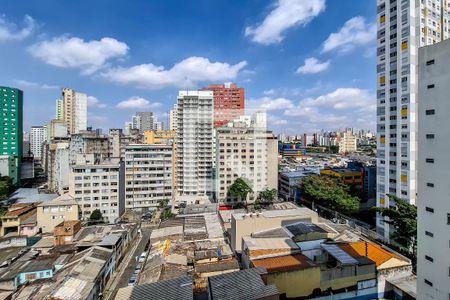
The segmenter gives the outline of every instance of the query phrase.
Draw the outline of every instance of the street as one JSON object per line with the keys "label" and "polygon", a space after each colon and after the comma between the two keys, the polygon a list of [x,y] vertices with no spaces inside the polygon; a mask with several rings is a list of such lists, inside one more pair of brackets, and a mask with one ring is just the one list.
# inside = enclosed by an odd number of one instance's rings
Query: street
{"label": "street", "polygon": [[105,293],[105,299],[114,299],[118,289],[124,287],[128,286],[128,282],[131,276],[134,272],[137,262],[135,258],[141,254],[144,250],[146,245],[149,240],[151,233],[152,229],[143,227],[142,230],[142,238],[138,240],[138,244],[135,248],[131,248],[129,253],[126,254],[121,264],[128,264],[125,266],[120,265],[118,273],[116,276],[120,276],[120,278],[114,278],[110,279],[114,282],[111,283],[110,289],[112,289],[111,293]]}

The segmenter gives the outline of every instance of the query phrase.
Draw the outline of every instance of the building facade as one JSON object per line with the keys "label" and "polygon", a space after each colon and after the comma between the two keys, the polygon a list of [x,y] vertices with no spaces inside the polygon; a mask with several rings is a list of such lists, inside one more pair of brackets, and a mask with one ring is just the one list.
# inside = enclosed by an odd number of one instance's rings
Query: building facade
{"label": "building facade", "polygon": [[450,295],[450,256],[448,252],[450,237],[450,203],[448,199],[450,188],[448,173],[450,165],[450,158],[448,154],[450,150],[450,136],[448,116],[450,115],[450,104],[448,97],[450,90],[449,84],[450,80],[450,39],[438,44],[421,48],[419,52],[419,73],[418,136],[419,147],[418,158],[418,192],[417,211],[418,215],[417,246],[417,299],[448,299]]}
{"label": "building facade", "polygon": [[56,112],[55,119],[58,120],[64,120],[64,100],[60,99],[57,99],[56,102]]}
{"label": "building facade", "polygon": [[339,153],[351,153],[356,151],[357,149],[357,140],[356,138],[351,131],[348,131],[344,132],[339,143]]}
{"label": "building facade", "polygon": [[45,126],[33,126],[31,127],[30,136],[30,146],[31,152],[34,158],[37,159],[41,159],[42,155],[42,148],[43,144],[46,140],[47,136],[47,127]]}
{"label": "building facade", "polygon": [[[417,168],[417,141],[418,51],[419,46],[430,45],[448,38],[449,34],[449,6],[446,0],[377,0],[377,130],[378,134],[377,149],[377,207],[389,207],[390,201],[388,195],[394,195],[412,204],[416,204]],[[391,229],[382,217],[378,215],[377,222],[377,231],[389,239]]]}
{"label": "building facade", "polygon": [[88,220],[92,212],[97,209],[102,213],[103,221],[110,223],[115,223],[123,213],[125,208],[124,205],[125,194],[124,177],[124,164],[119,159],[97,163],[90,161],[81,159],[71,169],[69,181],[69,194],[73,196],[80,207],[82,220]]}
{"label": "building facade", "polygon": [[79,207],[77,203],[72,196],[68,194],[64,194],[50,201],[43,202],[37,206],[37,211],[36,215],[37,221],[37,225],[43,233],[52,233],[57,225],[65,221],[79,220]]}
{"label": "building facade", "polygon": [[175,104],[173,109],[170,110],[169,115],[169,130],[173,130],[176,131],[178,126],[177,125],[177,104]]}
{"label": "building facade", "polygon": [[178,126],[176,142],[177,146],[177,191],[180,196],[212,196],[214,191],[213,176],[213,162],[215,157],[213,147],[213,91],[180,91],[177,100],[177,118]]}
{"label": "building facade", "polygon": [[2,141],[2,150],[0,154],[10,156],[14,161],[14,167],[9,170],[8,176],[12,178],[14,184],[20,183],[20,177],[23,140],[23,92],[19,89],[1,86],[0,87],[0,98],[3,103],[3,130],[0,131],[0,138]]}
{"label": "building facade", "polygon": [[[260,127],[256,126],[256,121],[246,116],[241,116],[239,120],[233,121],[222,127],[217,129],[216,138],[216,169],[217,179],[216,184],[217,190],[216,195],[219,202],[224,203],[234,203],[238,201],[245,201],[254,202],[258,197],[260,192],[267,190],[277,189],[278,185],[278,142],[276,137],[264,127]],[[242,178],[250,185],[252,192],[248,195],[248,199],[236,199],[228,195],[228,190],[237,178]]]}
{"label": "building facade", "polygon": [[213,91],[214,99],[214,128],[222,127],[222,126],[244,114],[245,106],[245,89],[242,87],[238,87],[236,84],[233,83],[229,84],[212,84],[207,87],[200,89],[203,91]]}
{"label": "building facade", "polygon": [[62,91],[63,100],[64,104],[64,119],[68,126],[68,131],[70,134],[74,134],[78,133],[87,129],[87,95],[83,93],[77,92],[75,90],[68,88],[64,88]]}
{"label": "building facade", "polygon": [[172,183],[172,170],[173,166],[172,155],[173,150],[172,145],[157,145],[131,144],[125,148],[125,208],[128,209],[142,212],[150,210],[155,210],[159,205],[161,201],[165,200],[170,201],[172,198],[172,192],[173,188]]}

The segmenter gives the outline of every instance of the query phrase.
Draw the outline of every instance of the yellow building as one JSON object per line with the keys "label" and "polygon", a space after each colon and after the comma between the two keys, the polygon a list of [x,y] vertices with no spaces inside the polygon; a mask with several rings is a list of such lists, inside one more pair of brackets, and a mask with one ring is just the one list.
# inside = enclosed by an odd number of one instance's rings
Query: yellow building
{"label": "yellow building", "polygon": [[7,212],[1,217],[1,230],[0,235],[3,236],[10,233],[15,233],[19,234],[19,228],[21,223],[28,218],[34,214],[36,214],[36,205],[33,203],[29,204],[14,204],[9,207]]}
{"label": "yellow building", "polygon": [[144,133],[144,144],[163,144],[172,145],[173,147],[172,158],[173,156],[172,165],[172,169],[173,173],[172,180],[173,181],[172,185],[174,189],[176,188],[177,176],[176,170],[177,170],[176,164],[177,159],[176,158],[176,130],[145,130]]}
{"label": "yellow building", "polygon": [[329,176],[337,179],[343,184],[357,188],[362,188],[363,184],[363,178],[362,173],[360,170],[356,170],[341,168],[325,168],[320,171],[320,174],[325,176]]}

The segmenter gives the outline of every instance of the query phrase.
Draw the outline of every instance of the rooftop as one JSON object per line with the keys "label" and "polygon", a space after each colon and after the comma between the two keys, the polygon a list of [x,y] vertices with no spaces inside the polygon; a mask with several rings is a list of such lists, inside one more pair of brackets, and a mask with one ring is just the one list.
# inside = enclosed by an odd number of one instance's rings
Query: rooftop
{"label": "rooftop", "polygon": [[392,259],[395,260],[391,262],[391,266],[410,265],[411,263],[406,259],[387,249],[379,245],[372,242],[361,241],[357,242],[343,244],[339,244],[339,247],[345,251],[349,254],[354,257],[362,256],[366,256],[376,264],[377,268],[381,266]]}
{"label": "rooftop", "polygon": [[265,210],[261,212],[253,213],[241,213],[233,214],[233,217],[237,220],[241,220],[247,217],[254,217],[275,218],[279,217],[300,216],[304,216],[317,215],[317,213],[308,208],[304,207],[295,207],[297,208],[287,209],[269,210]]}
{"label": "rooftop", "polygon": [[77,203],[74,199],[70,194],[66,193],[53,199],[53,200],[42,203],[39,206],[38,204],[39,207],[46,206],[50,206],[69,205],[77,205]]}
{"label": "rooftop", "polygon": [[253,266],[258,267],[265,268],[269,273],[295,270],[308,268],[317,266],[309,259],[305,256],[301,254],[294,254],[292,255],[280,256],[274,257],[255,260],[252,261]]}
{"label": "rooftop", "polygon": [[289,238],[256,238],[248,236],[244,236],[243,240],[245,244],[250,251],[255,250],[260,250],[281,249],[285,249],[293,251],[300,250],[296,243]]}
{"label": "rooftop", "polygon": [[40,192],[37,188],[20,188],[13,192],[12,194],[7,201],[8,204],[17,203],[25,203],[44,202],[49,201],[57,197],[57,194]]}
{"label": "rooftop", "polygon": [[388,282],[402,291],[410,296],[414,299],[416,299],[417,287],[417,278],[415,275],[412,275],[408,276],[396,277],[387,279]]}
{"label": "rooftop", "polygon": [[264,281],[262,280],[261,275],[266,274],[266,270],[262,268],[253,268],[240,271],[214,276],[208,278],[209,283],[210,297],[211,300],[248,299],[257,299],[280,295],[275,285],[265,285]]}
{"label": "rooftop", "polygon": [[193,281],[191,276],[184,276],[155,283],[142,284],[132,287],[127,287],[119,289],[114,300],[133,300],[150,299],[155,298],[155,294],[159,300],[189,300],[193,299]]}

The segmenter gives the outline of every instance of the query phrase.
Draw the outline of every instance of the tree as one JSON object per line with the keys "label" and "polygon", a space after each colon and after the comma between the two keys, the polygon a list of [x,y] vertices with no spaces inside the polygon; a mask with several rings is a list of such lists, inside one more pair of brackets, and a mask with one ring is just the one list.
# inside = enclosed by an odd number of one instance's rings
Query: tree
{"label": "tree", "polygon": [[173,213],[172,212],[170,208],[166,208],[161,212],[160,219],[163,220],[164,220],[175,217],[176,215]]}
{"label": "tree", "polygon": [[345,214],[351,214],[357,212],[359,209],[360,202],[359,198],[350,195],[346,186],[342,185],[332,178],[325,176],[314,175],[310,176],[304,177],[300,183],[300,188],[305,198],[311,201],[315,201],[324,206]]}
{"label": "tree", "polygon": [[159,204],[159,208],[163,209],[167,207],[169,201],[166,199],[164,199],[160,201]]}
{"label": "tree", "polygon": [[101,211],[99,209],[95,209],[91,214],[89,218],[90,221],[102,221],[103,219],[103,217]]}
{"label": "tree", "polygon": [[238,198],[240,200],[244,199],[242,200],[246,201],[247,197],[248,194],[252,192],[252,188],[250,186],[244,178],[238,177],[234,182],[229,188],[228,191],[228,195],[232,197]]}
{"label": "tree", "polygon": [[276,189],[270,189],[272,190],[267,189],[265,190],[260,192],[259,196],[262,201],[261,202],[267,203],[271,203],[276,199],[278,192]]}
{"label": "tree", "polygon": [[335,154],[339,152],[339,146],[335,145],[331,145],[330,147],[329,145],[329,152],[333,154]]}
{"label": "tree", "polygon": [[393,195],[388,195],[389,199],[395,202],[396,206],[387,208],[381,207],[377,208],[377,211],[383,216],[390,219],[383,221],[393,226],[395,230],[391,235],[391,238],[398,243],[408,248],[415,247],[417,234],[417,207],[413,205],[409,204],[403,200]]}

